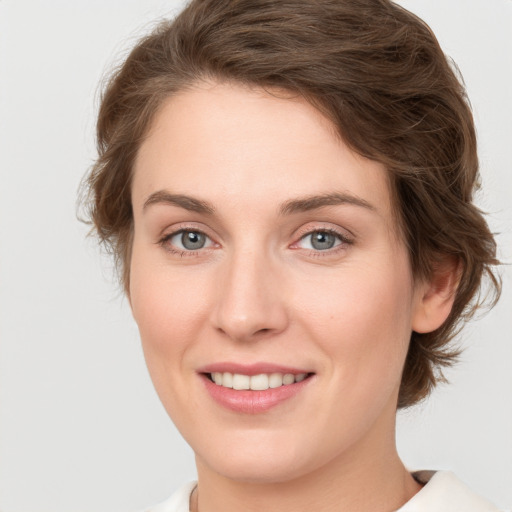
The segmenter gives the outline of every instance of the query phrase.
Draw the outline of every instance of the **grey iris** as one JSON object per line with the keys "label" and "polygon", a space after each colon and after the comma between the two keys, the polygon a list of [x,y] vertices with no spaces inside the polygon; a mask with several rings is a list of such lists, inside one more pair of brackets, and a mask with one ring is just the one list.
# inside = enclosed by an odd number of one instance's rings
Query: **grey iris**
{"label": "grey iris", "polygon": [[189,250],[195,250],[203,248],[205,244],[206,238],[204,234],[196,232],[190,231],[183,231],[181,238],[182,246]]}
{"label": "grey iris", "polygon": [[334,235],[327,232],[316,232],[311,234],[311,244],[314,249],[321,250],[326,250],[331,248],[335,245],[336,239]]}

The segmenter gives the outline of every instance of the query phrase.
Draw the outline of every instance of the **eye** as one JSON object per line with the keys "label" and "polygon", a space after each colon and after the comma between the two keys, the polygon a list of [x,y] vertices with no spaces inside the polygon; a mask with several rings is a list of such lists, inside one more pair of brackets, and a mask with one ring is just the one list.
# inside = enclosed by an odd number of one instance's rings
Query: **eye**
{"label": "eye", "polygon": [[179,251],[194,251],[213,246],[212,240],[206,235],[200,231],[194,230],[181,230],[177,232],[167,236],[163,241]]}
{"label": "eye", "polygon": [[301,248],[318,251],[324,251],[335,248],[345,242],[349,242],[343,236],[335,232],[328,230],[317,230],[304,235],[297,244]]}

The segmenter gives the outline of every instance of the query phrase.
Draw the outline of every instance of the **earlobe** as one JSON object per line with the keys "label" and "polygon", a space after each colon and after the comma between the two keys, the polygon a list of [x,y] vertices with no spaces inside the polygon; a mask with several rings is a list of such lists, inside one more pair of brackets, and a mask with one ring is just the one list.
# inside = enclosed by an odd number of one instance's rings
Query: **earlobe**
{"label": "earlobe", "polygon": [[440,263],[436,264],[431,277],[418,285],[417,295],[414,314],[412,320],[412,330],[419,333],[426,333],[431,332],[437,329],[443,324],[450,314],[460,280],[461,268],[461,263],[456,259],[451,257],[447,257]]}

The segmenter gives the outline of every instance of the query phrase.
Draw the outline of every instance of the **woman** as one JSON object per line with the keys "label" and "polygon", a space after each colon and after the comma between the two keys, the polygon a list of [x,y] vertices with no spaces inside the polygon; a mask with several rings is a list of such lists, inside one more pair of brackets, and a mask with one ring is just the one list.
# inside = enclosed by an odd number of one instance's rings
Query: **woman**
{"label": "woman", "polygon": [[458,354],[447,344],[473,311],[484,276],[499,295],[494,239],[472,199],[478,176],[475,131],[465,92],[426,24],[389,0],[313,1],[195,0],[179,16],[140,41],[105,89],[98,121],[99,158],[88,179],[91,195],[91,217],[101,241],[112,247],[120,265],[122,281],[140,331],[147,365],[162,403],[195,454],[199,483],[187,485],[154,511],[307,510],[330,511],[497,510],[468,490],[451,473],[410,473],[399,459],[394,440],[396,410],[423,400]]}

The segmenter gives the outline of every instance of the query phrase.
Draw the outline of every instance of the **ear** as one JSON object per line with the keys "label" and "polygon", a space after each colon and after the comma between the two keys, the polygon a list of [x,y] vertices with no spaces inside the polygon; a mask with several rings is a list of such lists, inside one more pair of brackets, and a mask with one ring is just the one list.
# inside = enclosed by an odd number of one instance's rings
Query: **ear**
{"label": "ear", "polygon": [[430,278],[418,283],[416,302],[412,319],[412,330],[419,333],[426,333],[431,332],[439,328],[448,317],[451,311],[460,279],[461,271],[461,263],[454,257],[446,256],[441,261],[436,262]]}

